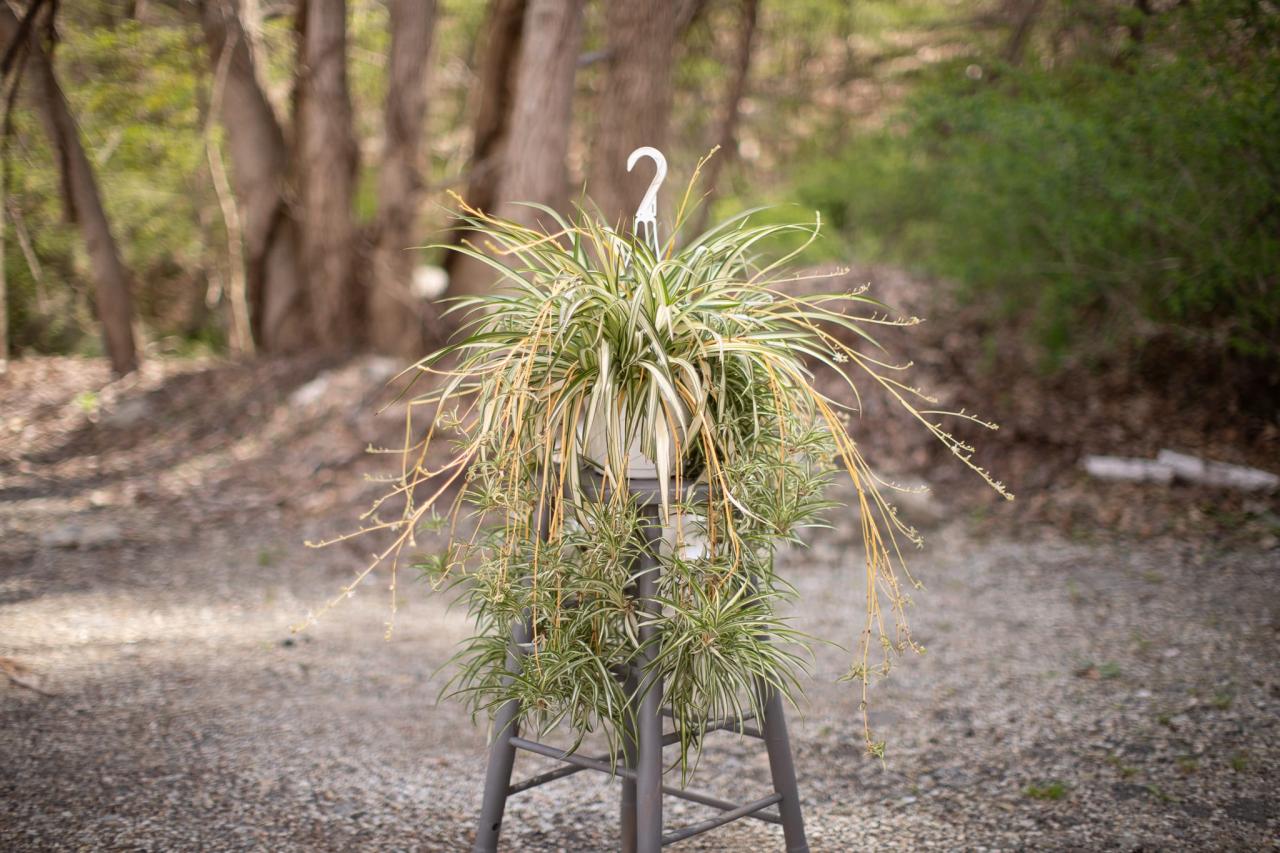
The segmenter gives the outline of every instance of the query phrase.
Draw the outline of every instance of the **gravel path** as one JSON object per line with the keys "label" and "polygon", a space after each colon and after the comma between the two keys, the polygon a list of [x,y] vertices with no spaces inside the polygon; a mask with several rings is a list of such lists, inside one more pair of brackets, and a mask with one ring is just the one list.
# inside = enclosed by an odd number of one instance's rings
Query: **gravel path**
{"label": "gravel path", "polygon": [[[0,678],[0,850],[468,850],[483,774],[485,732],[451,702],[436,703],[441,667],[468,629],[465,619],[419,585],[405,585],[395,634],[384,641],[385,584],[372,584],[301,636],[287,628],[347,578],[364,549],[305,550],[298,544],[331,524],[289,502],[256,501],[232,491],[142,498],[117,490],[85,497],[98,480],[64,488],[13,488],[24,468],[10,466],[10,489],[0,488],[0,654],[23,684]],[[873,694],[873,725],[889,745],[885,765],[863,755],[855,694],[835,680],[848,664],[840,649],[821,648],[803,705],[790,723],[813,850],[1275,849],[1280,838],[1280,810],[1273,780],[1280,775],[1277,550],[1260,546],[1219,551],[1203,543],[1084,544],[1037,533],[1022,540],[977,537],[966,521],[943,521],[913,564],[929,589],[918,594],[912,628],[928,654],[904,658]],[[581,773],[512,800],[504,850],[615,850],[618,785]],[[848,642],[862,624],[840,591],[857,587],[855,528],[847,517],[786,561],[802,596],[798,626],[820,636]],[[698,786],[738,800],[763,795],[768,769],[758,743],[718,734],[699,771]],[[779,829],[741,821],[672,849],[780,851]],[[668,801],[669,826],[704,816],[705,810]],[[517,776],[548,766],[522,754]],[[178,512],[208,499],[208,515]]]}

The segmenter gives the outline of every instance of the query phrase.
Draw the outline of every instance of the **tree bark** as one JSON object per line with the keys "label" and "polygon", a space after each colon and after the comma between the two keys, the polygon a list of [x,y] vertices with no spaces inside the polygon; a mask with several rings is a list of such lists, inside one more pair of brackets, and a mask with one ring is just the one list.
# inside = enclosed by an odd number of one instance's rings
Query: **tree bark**
{"label": "tree bark", "polygon": [[[7,218],[6,211],[8,198],[1,198],[0,203],[0,376],[7,372],[8,362],[9,340],[9,324],[7,296],[6,240],[7,236]],[[9,166],[6,155],[5,161],[0,168],[5,169],[6,177]]]}
{"label": "tree bark", "polygon": [[390,0],[390,30],[389,83],[385,106],[385,145],[379,178],[379,215],[373,261],[374,279],[369,298],[369,339],[379,350],[412,357],[422,354],[425,320],[422,301],[413,296],[411,286],[415,256],[410,252],[423,184],[418,168],[427,102],[426,74],[435,16],[435,0]]}
{"label": "tree bark", "polygon": [[677,0],[676,25],[677,38],[683,37],[705,13],[709,0]]}
{"label": "tree bark", "polygon": [[[491,0],[482,47],[478,84],[474,95],[473,142],[470,176],[464,197],[469,204],[483,210],[493,210],[501,171],[501,155],[511,124],[511,115],[514,99],[516,69],[522,45],[522,38],[527,0]],[[486,290],[493,277],[490,268],[460,254],[449,252],[445,260],[445,267],[449,274],[449,295],[478,293]],[[470,233],[460,230],[451,233],[451,243],[458,244]]]}
{"label": "tree bark", "polygon": [[522,47],[527,5],[527,0],[493,0],[487,25],[474,110],[472,169],[465,198],[471,205],[487,210],[494,204],[501,168],[501,155],[511,124],[511,115],[515,97],[516,71]]}
{"label": "tree bark", "polygon": [[582,36],[583,0],[530,0],[525,16],[524,43],[517,68],[515,94],[511,123],[520,135],[510,137],[503,157],[497,204],[499,215],[530,225],[541,224],[550,227],[536,210],[513,203],[524,201],[541,203],[562,212],[568,200],[568,171],[566,162],[571,124],[575,75]]}
{"label": "tree bark", "polygon": [[650,2],[612,2],[605,4],[605,26],[610,56],[599,95],[596,126],[590,152],[589,193],[607,222],[627,226],[653,174],[647,170],[626,171],[626,162],[631,151],[640,146],[662,147],[665,142],[671,106],[673,64],[678,22],[677,0],[654,0]]}
{"label": "tree bark", "polygon": [[301,241],[315,332],[323,346],[349,346],[359,341],[361,304],[355,276],[355,233],[352,207],[356,180],[357,149],[353,131],[346,63],[346,0],[299,0],[299,74],[295,144],[299,182]]}
{"label": "tree bark", "polygon": [[1015,20],[1014,29],[1002,52],[1002,57],[1010,66],[1016,66],[1020,64],[1036,21],[1039,17],[1045,5],[1045,0],[1024,0],[1014,8]]}
{"label": "tree bark", "polygon": [[[198,104],[200,111],[205,113],[201,121],[210,176],[221,213],[227,242],[228,284],[223,288],[215,264],[210,264],[208,275],[211,285],[206,294],[206,305],[211,308],[216,304],[215,293],[225,298],[229,309],[229,340],[231,351],[237,354],[251,355],[254,350],[251,315],[248,305],[248,291],[244,260],[243,227],[234,191],[231,187],[219,142],[213,131],[222,102],[233,51],[223,50],[212,77],[208,107]],[[197,216],[201,230],[207,233],[209,218],[202,205]]]}
{"label": "tree bark", "polygon": [[[40,117],[62,178],[64,206],[68,219],[79,226],[95,281],[95,306],[102,329],[106,352],[114,373],[122,375],[137,369],[138,361],[132,329],[133,316],[130,293],[130,275],[122,260],[105,212],[94,173],[80,140],[79,131],[38,33],[34,27],[27,35],[25,63],[22,81],[27,97]],[[20,23],[8,5],[0,2],[0,38],[9,46],[20,33]]]}
{"label": "tree bark", "polygon": [[758,20],[759,0],[742,0],[742,14],[732,75],[721,110],[715,144],[720,149],[707,164],[703,178],[706,193],[696,214],[691,233],[700,234],[706,227],[714,200],[718,192],[718,184],[724,165],[736,156],[737,150],[736,136],[741,112],[741,103],[745,95],[749,76],[752,47]]}
{"label": "tree bark", "polygon": [[290,163],[281,127],[257,79],[249,38],[241,25],[237,0],[202,0],[201,21],[215,76],[225,51],[230,51],[220,109],[231,161],[231,178],[241,215],[245,272],[256,342],[262,350],[272,352],[298,351],[313,344],[309,308],[298,243],[297,224],[285,200]]}

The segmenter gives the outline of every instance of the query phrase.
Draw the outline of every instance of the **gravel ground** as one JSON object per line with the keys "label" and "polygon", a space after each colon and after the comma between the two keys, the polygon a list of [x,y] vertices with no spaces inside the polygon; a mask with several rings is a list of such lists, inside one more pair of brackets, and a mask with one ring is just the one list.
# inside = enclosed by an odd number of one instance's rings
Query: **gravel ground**
{"label": "gravel ground", "polygon": [[[372,584],[300,636],[288,628],[349,576],[365,548],[304,549],[299,543],[337,524],[317,508],[313,482],[283,500],[266,499],[261,482],[293,476],[278,469],[216,481],[222,460],[259,459],[234,440],[188,460],[194,473],[150,494],[118,478],[74,475],[66,454],[47,448],[0,465],[0,656],[18,680],[0,679],[0,849],[468,850],[483,779],[486,734],[452,702],[436,702],[444,663],[468,629],[465,618],[419,585],[403,586],[397,629],[384,641],[385,583]],[[835,681],[849,661],[841,649],[820,647],[804,703],[789,719],[813,850],[1276,849],[1280,838],[1277,646],[1280,552],[1273,547],[1154,540],[1081,543],[1038,531],[1017,538],[978,536],[968,520],[942,518],[913,566],[928,588],[917,595],[912,628],[928,654],[906,657],[872,695],[873,725],[889,747],[884,764],[864,756],[855,694]],[[509,805],[504,850],[616,850],[617,784],[586,772],[521,795]],[[842,517],[807,550],[787,554],[788,572],[802,592],[797,625],[819,636],[848,642],[861,626],[857,603],[841,592],[859,587],[854,520]],[[768,767],[758,743],[720,734],[705,755],[696,786],[738,800],[764,795]],[[688,850],[781,850],[780,830],[758,822],[738,822],[675,847]],[[668,800],[668,826],[707,816],[705,809]],[[549,766],[522,754],[517,776]]]}

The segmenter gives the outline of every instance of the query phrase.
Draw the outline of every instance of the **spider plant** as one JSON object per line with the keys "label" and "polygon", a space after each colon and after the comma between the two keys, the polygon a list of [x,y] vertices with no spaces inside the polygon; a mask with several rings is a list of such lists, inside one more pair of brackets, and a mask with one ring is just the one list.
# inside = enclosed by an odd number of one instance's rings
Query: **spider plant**
{"label": "spider plant", "polygon": [[[879,325],[904,323],[864,293],[792,294],[786,266],[818,235],[820,223],[754,225],[752,211],[732,218],[676,247],[674,238],[657,252],[581,212],[572,220],[538,206],[546,231],[487,215],[460,202],[468,226],[485,244],[455,248],[492,268],[500,284],[490,294],[460,300],[450,309],[465,316],[460,339],[417,364],[416,374],[433,377],[428,390],[410,401],[401,477],[368,514],[364,530],[392,530],[394,540],[342,593],[347,594],[383,559],[395,564],[445,494],[454,493],[447,552],[418,562],[435,584],[459,584],[478,629],[462,653],[454,685],[480,713],[515,697],[522,699],[527,723],[544,730],[565,721],[578,735],[601,729],[616,750],[625,718],[626,695],[615,674],[640,655],[639,610],[629,591],[638,511],[621,488],[590,497],[579,473],[591,465],[611,484],[624,482],[638,456],[675,484],[676,498],[661,507],[673,544],[663,551],[657,656],[647,675],[662,676],[687,757],[696,752],[699,721],[759,707],[751,686],[758,677],[794,701],[807,640],[780,617],[778,604],[792,589],[774,570],[774,552],[822,521],[828,484],[838,471],[851,478],[861,522],[865,557],[866,624],[851,674],[862,683],[864,735],[875,753],[865,711],[872,648],[883,650],[875,671],[887,671],[892,652],[913,647],[905,620],[908,581],[898,541],[920,542],[917,532],[898,518],[848,427],[848,414],[859,406],[859,382],[876,383],[911,416],[999,490],[1004,488],[971,462],[970,449],[943,428],[939,412],[921,408],[928,398],[895,377],[904,368],[883,359],[870,331]],[[505,679],[509,625],[528,614],[532,637],[515,678]],[[843,378],[844,400],[828,397],[814,383],[820,365]],[[780,237],[799,234],[801,247],[771,260],[767,250]],[[452,443],[447,463],[432,468],[428,450],[446,434]],[[399,518],[382,522],[376,513],[390,501],[404,504]],[[424,435],[412,430],[424,411],[432,417]]]}

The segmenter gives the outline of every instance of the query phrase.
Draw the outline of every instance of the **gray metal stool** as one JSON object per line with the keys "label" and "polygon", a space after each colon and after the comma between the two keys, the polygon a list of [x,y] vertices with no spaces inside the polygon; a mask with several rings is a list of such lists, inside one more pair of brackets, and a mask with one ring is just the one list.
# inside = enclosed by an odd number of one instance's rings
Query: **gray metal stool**
{"label": "gray metal stool", "polygon": [[[518,700],[510,700],[496,713],[480,818],[473,849],[477,853],[495,853],[508,797],[584,770],[594,770],[622,777],[621,820],[621,849],[627,853],[657,853],[663,847],[745,817],[783,825],[786,853],[809,853],[781,697],[761,680],[756,685],[764,717],[758,729],[749,725],[754,715],[707,721],[702,733],[731,729],[763,740],[769,756],[773,794],[741,805],[702,793],[663,784],[663,748],[679,741],[678,733],[664,733],[662,683],[650,679],[628,718],[633,721],[624,735],[625,766],[611,766],[609,755],[586,757],[520,737]],[[637,596],[651,613],[660,569],[655,547],[663,532],[659,519],[662,491],[672,485],[655,480],[629,479],[628,488],[641,507],[643,520],[639,533],[645,543],[634,572]],[[720,814],[663,835],[663,794],[671,795],[720,810]],[[564,762],[564,766],[513,784],[511,778],[518,748]],[[517,672],[523,647],[530,639],[531,627],[527,620],[513,626],[507,661],[508,671]],[[635,696],[645,667],[657,652],[651,645],[625,678],[628,696]],[[640,628],[641,643],[650,640],[657,628],[649,625]],[[584,477],[584,488],[602,489],[601,479]],[[765,811],[777,804],[777,812]]]}

